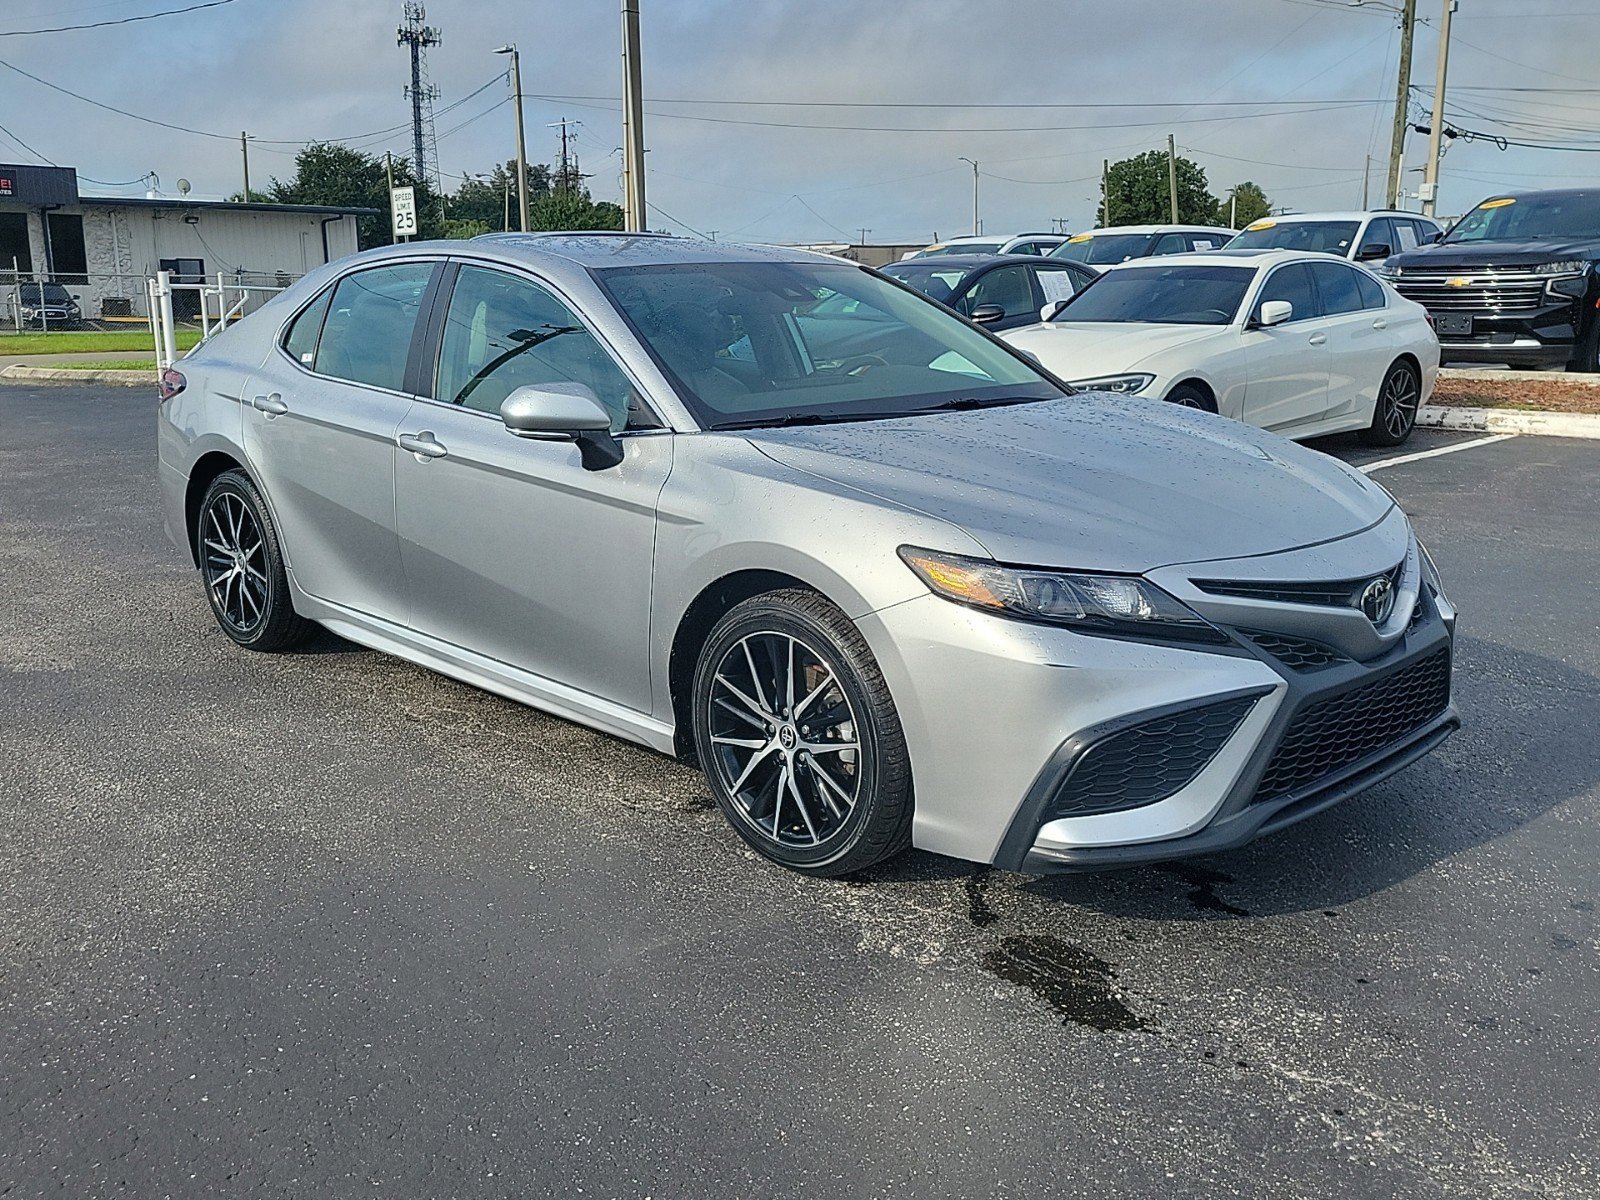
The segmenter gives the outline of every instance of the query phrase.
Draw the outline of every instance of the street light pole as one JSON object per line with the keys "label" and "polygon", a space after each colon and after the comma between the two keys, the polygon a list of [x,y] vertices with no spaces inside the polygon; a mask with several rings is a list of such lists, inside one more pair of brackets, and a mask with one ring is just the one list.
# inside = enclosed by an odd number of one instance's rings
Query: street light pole
{"label": "street light pole", "polygon": [[1416,17],[1416,0],[1404,0],[1401,16],[1401,40],[1396,98],[1386,199],[1386,208],[1396,209],[1401,195],[1405,139],[1408,122],[1409,96]]}
{"label": "street light pole", "polygon": [[973,237],[979,235],[981,231],[981,227],[979,207],[979,187],[980,173],[978,161],[960,155],[959,161],[970,163],[973,170],[972,230]]}
{"label": "street light pole", "polygon": [[623,88],[624,210],[625,229],[640,233],[648,228],[644,170],[644,144],[640,50],[639,0],[621,0]]}
{"label": "street light pole", "polygon": [[523,111],[520,77],[520,57],[515,44],[508,44],[497,49],[495,54],[508,54],[510,58],[510,73],[515,112],[516,132],[516,156],[520,228],[521,232],[528,232],[530,225],[530,212],[527,188],[527,168]]}
{"label": "street light pole", "polygon": [[1437,197],[1438,179],[1445,119],[1445,97],[1452,18],[1458,0],[1443,0],[1443,13],[1439,33],[1440,37],[1429,141],[1429,153],[1422,192],[1424,214],[1431,217],[1435,215]]}

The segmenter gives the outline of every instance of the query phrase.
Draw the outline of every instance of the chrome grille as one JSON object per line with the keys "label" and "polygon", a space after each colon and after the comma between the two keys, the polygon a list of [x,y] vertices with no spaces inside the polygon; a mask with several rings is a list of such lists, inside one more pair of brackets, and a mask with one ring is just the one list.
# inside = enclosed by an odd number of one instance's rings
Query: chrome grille
{"label": "chrome grille", "polygon": [[[1530,271],[1513,269],[1466,269],[1459,272],[1408,272],[1391,281],[1401,294],[1435,312],[1507,312],[1535,310],[1545,306],[1547,277],[1532,275]],[[1464,284],[1452,285],[1451,280],[1466,280]]]}

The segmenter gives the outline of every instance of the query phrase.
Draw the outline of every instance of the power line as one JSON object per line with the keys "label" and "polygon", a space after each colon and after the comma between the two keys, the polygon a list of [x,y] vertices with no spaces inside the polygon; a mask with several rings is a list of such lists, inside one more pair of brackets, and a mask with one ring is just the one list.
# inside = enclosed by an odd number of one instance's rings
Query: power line
{"label": "power line", "polygon": [[115,26],[218,7],[233,3],[235,0],[207,0],[207,2],[179,8],[121,18],[81,24],[20,30],[0,31],[0,37],[26,36],[92,29]]}

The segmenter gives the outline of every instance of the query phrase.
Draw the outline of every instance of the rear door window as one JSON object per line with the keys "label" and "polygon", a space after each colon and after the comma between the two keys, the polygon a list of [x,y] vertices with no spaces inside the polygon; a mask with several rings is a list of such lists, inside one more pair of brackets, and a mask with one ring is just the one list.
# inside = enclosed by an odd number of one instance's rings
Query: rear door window
{"label": "rear door window", "polygon": [[982,274],[968,290],[957,308],[968,317],[979,305],[990,304],[999,305],[1007,318],[1035,311],[1037,307],[1034,301],[1027,266],[1015,265],[992,269]]}
{"label": "rear door window", "polygon": [[373,268],[345,276],[336,285],[315,352],[315,371],[350,382],[397,391],[404,390],[406,367],[423,297],[436,265],[429,261]]}
{"label": "rear door window", "polygon": [[1169,233],[1160,237],[1151,252],[1151,256],[1159,256],[1182,253],[1186,252],[1189,248],[1188,243],[1183,234]]}
{"label": "rear door window", "polygon": [[1365,271],[1355,272],[1363,309],[1368,310],[1382,309],[1387,307],[1387,295],[1378,280]]}
{"label": "rear door window", "polygon": [[1336,315],[1360,311],[1363,307],[1358,270],[1332,260],[1310,266],[1317,285],[1321,309],[1324,315]]}

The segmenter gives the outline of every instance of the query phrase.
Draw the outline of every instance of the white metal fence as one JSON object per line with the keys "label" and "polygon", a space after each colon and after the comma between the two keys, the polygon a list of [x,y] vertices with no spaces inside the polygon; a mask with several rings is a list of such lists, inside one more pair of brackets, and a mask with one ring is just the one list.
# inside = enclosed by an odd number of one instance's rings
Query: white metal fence
{"label": "white metal fence", "polygon": [[145,281],[144,306],[155,347],[158,371],[168,369],[177,358],[176,345],[177,313],[192,312],[201,329],[202,340],[258,308],[274,295],[288,287],[290,282],[269,285],[240,282],[241,276],[218,275],[214,282],[183,282],[175,278],[172,272],[161,271]]}
{"label": "white metal fence", "polygon": [[[65,329],[143,327],[151,322],[150,291],[151,277],[144,274],[46,274],[4,270],[0,272],[0,330],[9,327],[17,332]],[[249,313],[297,280],[300,275],[283,272],[221,272],[204,276],[183,276],[167,272],[174,290],[172,319],[179,326],[197,326],[208,333],[211,326]],[[78,316],[63,318],[60,311],[70,301]]]}

